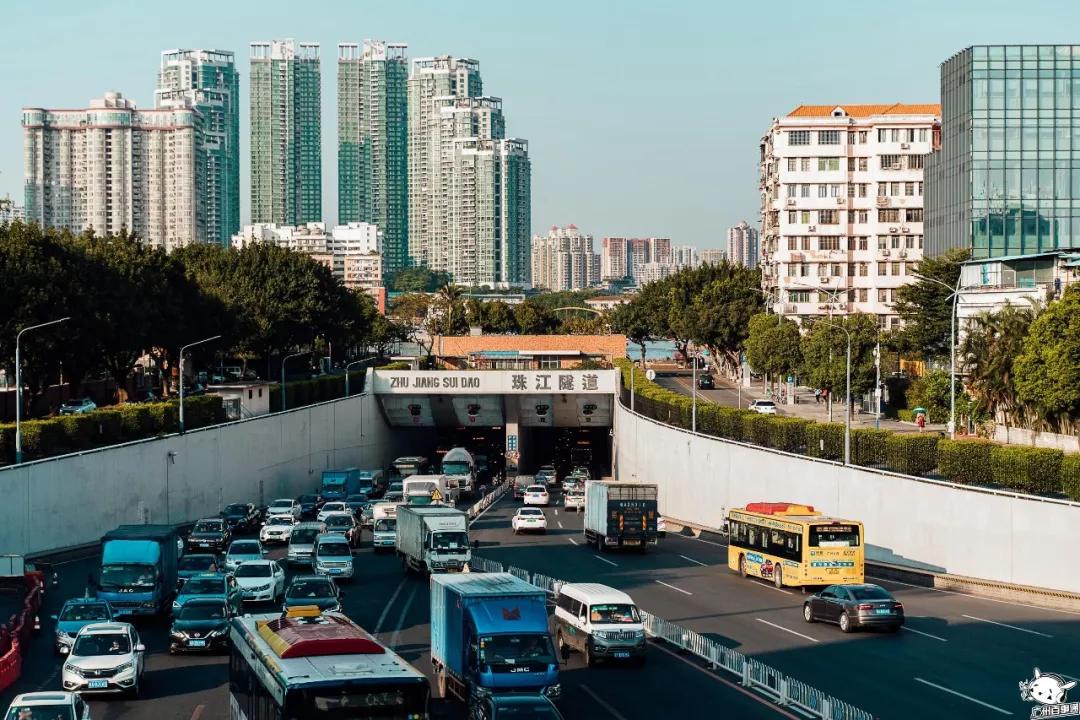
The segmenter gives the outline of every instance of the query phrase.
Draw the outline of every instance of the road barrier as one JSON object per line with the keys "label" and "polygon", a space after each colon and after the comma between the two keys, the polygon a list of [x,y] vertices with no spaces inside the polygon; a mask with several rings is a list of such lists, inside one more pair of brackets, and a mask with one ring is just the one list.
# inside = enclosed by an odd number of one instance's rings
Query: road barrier
{"label": "road barrier", "polygon": [[44,588],[44,578],[42,572],[28,572],[23,576],[27,591],[21,611],[11,617],[7,625],[0,626],[0,692],[8,688],[20,678],[23,658],[23,648],[27,647],[32,633],[36,628],[36,618],[41,605]]}
{"label": "road barrier", "polygon": [[502,497],[507,492],[510,487],[508,483],[504,482],[496,486],[494,490],[484,496],[466,511],[469,520],[473,520],[481,513]]}
{"label": "road barrier", "polygon": [[[729,672],[745,687],[757,691],[778,705],[795,708],[809,717],[824,720],[875,720],[872,714],[833,697],[777,670],[693,631],[640,610],[647,636],[693,655],[708,663],[711,670]],[[470,569],[475,572],[508,572],[554,595],[564,581],[473,555]]]}

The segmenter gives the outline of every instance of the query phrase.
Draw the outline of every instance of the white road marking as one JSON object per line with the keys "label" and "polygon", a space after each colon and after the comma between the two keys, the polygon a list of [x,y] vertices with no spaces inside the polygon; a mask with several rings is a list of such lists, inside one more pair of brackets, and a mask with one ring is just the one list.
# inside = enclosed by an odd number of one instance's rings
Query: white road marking
{"label": "white road marking", "polygon": [[803,638],[815,643],[819,643],[819,640],[810,636],[798,632],[766,620],[761,618],[756,618],[757,621],[775,628]]}
{"label": "white road marking", "polygon": [[943,686],[923,679],[915,676],[914,680],[921,683],[935,688],[992,710],[1005,715],[1013,715],[1013,713],[998,707]]}
{"label": "white road marking", "polygon": [[396,627],[389,643],[391,648],[396,648],[399,644],[401,631],[405,620],[406,615],[416,595],[417,587],[414,585],[401,610]]}
{"label": "white road marking", "polygon": [[683,559],[696,564],[700,566],[707,566],[707,564],[686,556],[684,555],[679,555],[679,557]]}
{"label": "white road marking", "polygon": [[1054,637],[1051,635],[1028,629],[995,621],[964,614],[962,617],[969,619],[987,623],[994,625],[1019,631],[1046,638],[1050,638]]}
{"label": "white road marking", "polygon": [[378,635],[382,630],[383,624],[390,610],[408,579],[402,579],[384,608],[377,621],[374,630],[374,634]]}
{"label": "white road marking", "polygon": [[676,591],[677,591],[686,595],[690,597],[693,593],[674,586],[660,580],[656,580],[657,583]]}
{"label": "white road marking", "polygon": [[698,542],[718,547],[727,548],[727,544],[706,540],[699,538],[691,538]]}
{"label": "white road marking", "polygon": [[200,720],[201,717],[205,709],[205,705],[201,704],[196,706],[191,716],[190,720]]}
{"label": "white road marking", "polygon": [[908,583],[892,579],[879,577],[871,575],[866,575],[866,577],[886,583],[891,583],[921,590],[925,590],[934,592],[957,595],[974,599],[1027,608],[1071,615],[1080,615],[1080,611],[1076,611],[1054,608],[987,597],[956,591],[947,590]]}
{"label": "white road marking", "polygon": [[555,516],[559,516],[557,515],[559,514],[557,509],[554,509],[554,512]]}
{"label": "white road marking", "polygon": [[573,540],[575,539],[571,537],[567,539],[573,544],[575,545],[579,545],[578,544],[576,540]]}
{"label": "white road marking", "polygon": [[590,688],[586,684],[580,685],[581,689],[593,699],[600,707],[611,715],[616,720],[626,720],[626,718],[613,708],[610,704],[605,701]]}
{"label": "white road marking", "polygon": [[559,522],[557,523],[560,529],[563,529],[564,527],[562,522],[561,521],[557,521]]}
{"label": "white road marking", "polygon": [[606,563],[614,567],[618,567],[618,564],[614,562],[600,556],[593,554],[596,559]]}
{"label": "white road marking", "polygon": [[923,631],[917,630],[906,625],[901,628],[906,631],[911,632],[933,639],[943,642],[948,642],[948,640],[944,638],[928,633]]}

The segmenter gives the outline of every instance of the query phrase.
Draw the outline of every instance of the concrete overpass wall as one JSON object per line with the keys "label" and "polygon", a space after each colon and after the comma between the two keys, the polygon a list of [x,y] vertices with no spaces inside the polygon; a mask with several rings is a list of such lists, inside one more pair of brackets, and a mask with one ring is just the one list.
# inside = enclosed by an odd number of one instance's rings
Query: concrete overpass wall
{"label": "concrete overpass wall", "polygon": [[616,472],[618,480],[658,483],[660,512],[671,518],[719,529],[728,509],[756,501],[787,501],[811,504],[827,514],[860,520],[865,523],[868,559],[1001,582],[1080,592],[1080,566],[1073,555],[1080,546],[1080,503],[1043,499],[1011,493],[986,491],[797,456],[704,436],[670,427],[633,413],[616,402]]}
{"label": "concrete overpass wall", "polygon": [[393,430],[387,426],[373,394],[369,393],[286,412],[165,437],[0,469],[0,553],[28,554],[95,542],[106,531],[122,523],[186,523],[217,513],[229,502],[271,501],[277,497],[294,497],[319,485],[322,469],[346,466],[386,466],[397,456],[405,453],[417,438],[413,430]]}

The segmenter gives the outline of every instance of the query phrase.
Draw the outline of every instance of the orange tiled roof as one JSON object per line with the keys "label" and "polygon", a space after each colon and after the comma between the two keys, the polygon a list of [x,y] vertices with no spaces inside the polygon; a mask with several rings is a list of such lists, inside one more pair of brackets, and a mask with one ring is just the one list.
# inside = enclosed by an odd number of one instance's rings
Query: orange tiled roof
{"label": "orange tiled roof", "polygon": [[470,353],[486,351],[513,350],[526,352],[561,351],[578,350],[588,355],[598,355],[608,359],[626,356],[626,336],[617,334],[603,336],[593,335],[506,335],[488,334],[473,336],[442,336],[436,339],[434,354],[444,357],[467,357]]}
{"label": "orange tiled roof", "polygon": [[834,109],[838,107],[844,110],[848,116],[858,118],[879,115],[907,115],[918,114],[941,115],[941,104],[912,104],[894,103],[892,104],[816,105],[800,105],[788,115],[794,117],[830,117]]}

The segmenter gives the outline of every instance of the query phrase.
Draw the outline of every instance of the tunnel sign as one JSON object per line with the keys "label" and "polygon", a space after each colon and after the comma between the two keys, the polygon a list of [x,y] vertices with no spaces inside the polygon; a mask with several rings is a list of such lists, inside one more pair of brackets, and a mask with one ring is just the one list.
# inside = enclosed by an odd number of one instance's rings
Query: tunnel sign
{"label": "tunnel sign", "polygon": [[588,393],[613,394],[617,388],[617,370],[523,370],[445,371],[439,370],[421,371],[374,370],[374,389],[377,394],[526,394],[538,392],[584,394]]}

